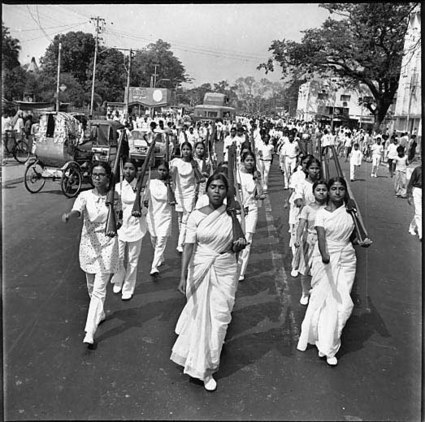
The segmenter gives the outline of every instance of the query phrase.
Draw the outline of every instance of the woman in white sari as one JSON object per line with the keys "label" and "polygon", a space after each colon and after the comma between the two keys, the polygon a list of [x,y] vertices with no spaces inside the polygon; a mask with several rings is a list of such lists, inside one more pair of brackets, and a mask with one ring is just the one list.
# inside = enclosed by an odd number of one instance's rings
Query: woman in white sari
{"label": "woman in white sari", "polygon": [[187,302],[178,320],[175,331],[178,337],[172,349],[171,360],[184,367],[184,373],[204,381],[205,390],[212,391],[216,390],[216,382],[211,375],[218,370],[221,351],[233,309],[238,280],[238,272],[237,253],[247,245],[244,238],[233,241],[232,220],[226,211],[226,206],[222,204],[228,190],[228,181],[222,173],[216,173],[209,178],[206,188],[209,199],[209,205],[193,211],[188,219],[179,290],[186,295]]}
{"label": "woman in white sari", "polygon": [[[317,212],[315,222],[318,239],[313,251],[312,274],[312,288],[308,307],[301,328],[301,332],[297,349],[305,352],[308,343],[316,345],[320,357],[326,356],[328,365],[337,365],[336,354],[340,347],[342,330],[351,314],[353,309],[353,303],[350,295],[356,273],[356,257],[351,238],[355,226],[352,216],[348,213],[345,205],[347,194],[347,186],[344,179],[337,177],[328,181],[329,198],[328,205]],[[364,243],[358,243],[364,246],[369,246]]]}

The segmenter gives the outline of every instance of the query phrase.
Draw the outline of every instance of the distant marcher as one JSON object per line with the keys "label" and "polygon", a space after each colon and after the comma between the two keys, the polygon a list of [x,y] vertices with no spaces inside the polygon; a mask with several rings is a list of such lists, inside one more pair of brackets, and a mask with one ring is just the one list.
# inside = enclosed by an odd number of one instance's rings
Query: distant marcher
{"label": "distant marcher", "polygon": [[406,182],[407,184],[406,176],[408,161],[404,151],[404,147],[400,145],[397,149],[397,157],[393,159],[395,166],[395,177],[394,186],[396,197],[406,198]]}
{"label": "distant marcher", "polygon": [[354,148],[351,153],[350,158],[350,179],[351,181],[355,181],[356,177],[356,171],[361,165],[363,155],[361,151],[360,152],[359,144],[355,143],[353,147]]}
{"label": "distant marcher", "polygon": [[410,224],[409,229],[409,233],[413,235],[419,234],[417,235],[422,242],[422,163],[413,170],[413,171],[408,183],[407,190],[407,198],[409,205],[414,205],[414,216]]}

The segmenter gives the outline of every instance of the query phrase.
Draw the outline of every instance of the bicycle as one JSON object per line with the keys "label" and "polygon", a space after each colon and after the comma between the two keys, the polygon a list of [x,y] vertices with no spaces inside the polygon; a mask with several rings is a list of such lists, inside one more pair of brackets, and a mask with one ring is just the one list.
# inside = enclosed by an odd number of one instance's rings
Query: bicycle
{"label": "bicycle", "polygon": [[7,154],[12,155],[17,162],[23,164],[29,159],[31,152],[27,141],[23,135],[19,138],[17,138],[17,132],[14,130],[6,130],[3,142],[4,150]]}

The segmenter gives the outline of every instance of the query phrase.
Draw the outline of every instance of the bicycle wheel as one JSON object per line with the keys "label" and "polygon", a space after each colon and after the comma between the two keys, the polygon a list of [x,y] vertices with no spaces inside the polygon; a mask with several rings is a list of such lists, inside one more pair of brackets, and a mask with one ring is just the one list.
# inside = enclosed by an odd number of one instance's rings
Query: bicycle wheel
{"label": "bicycle wheel", "polygon": [[66,197],[71,198],[75,197],[80,191],[82,184],[82,174],[80,169],[77,164],[69,164],[63,172],[61,180],[61,187],[62,191]]}
{"label": "bicycle wheel", "polygon": [[43,187],[45,183],[45,179],[42,176],[44,168],[43,164],[38,161],[34,161],[34,162],[28,165],[25,171],[24,178],[24,184],[27,190],[31,193],[36,193],[40,191]]}
{"label": "bicycle wheel", "polygon": [[13,151],[13,155],[15,159],[18,163],[25,163],[28,159],[30,155],[30,152],[29,147],[27,142],[23,140],[17,142],[15,147]]}

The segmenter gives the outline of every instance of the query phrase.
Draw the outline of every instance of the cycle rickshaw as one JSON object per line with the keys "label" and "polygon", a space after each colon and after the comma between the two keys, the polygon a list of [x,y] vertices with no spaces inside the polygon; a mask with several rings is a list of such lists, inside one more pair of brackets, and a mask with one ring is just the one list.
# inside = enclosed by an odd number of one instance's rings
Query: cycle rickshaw
{"label": "cycle rickshaw", "polygon": [[58,112],[48,112],[41,117],[39,131],[34,141],[33,152],[36,157],[27,161],[24,179],[24,183],[27,190],[32,193],[40,192],[44,186],[47,179],[60,181],[61,191],[69,198],[75,197],[80,192],[83,182],[91,183],[89,176],[89,170],[92,160],[114,162],[119,138],[125,135],[124,126],[118,122],[102,120],[89,121],[85,127],[74,117],[68,113]]}

